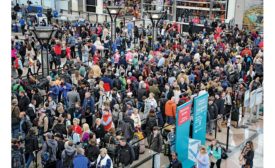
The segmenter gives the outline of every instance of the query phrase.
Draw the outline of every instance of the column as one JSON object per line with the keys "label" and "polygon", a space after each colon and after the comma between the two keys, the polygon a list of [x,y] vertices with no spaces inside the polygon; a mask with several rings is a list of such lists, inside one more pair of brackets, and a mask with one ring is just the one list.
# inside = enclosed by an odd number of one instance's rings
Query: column
{"label": "column", "polygon": [[41,55],[42,67],[42,73],[43,77],[47,77],[49,74],[49,68],[50,70],[49,65],[48,54],[47,49],[46,49],[43,47]]}

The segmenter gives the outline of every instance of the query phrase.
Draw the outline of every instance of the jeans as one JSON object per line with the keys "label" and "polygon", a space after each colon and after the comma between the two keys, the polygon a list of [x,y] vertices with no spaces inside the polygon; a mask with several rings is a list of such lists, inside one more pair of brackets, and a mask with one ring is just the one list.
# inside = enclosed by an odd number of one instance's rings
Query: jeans
{"label": "jeans", "polygon": [[15,125],[12,125],[12,138],[18,138],[19,134],[20,126],[19,124]]}
{"label": "jeans", "polygon": [[207,131],[208,133],[212,133],[214,128],[216,127],[214,127],[215,125],[215,121],[210,120],[207,125]]}
{"label": "jeans", "polygon": [[88,65],[88,61],[89,55],[88,54],[84,54],[82,58],[82,62],[87,65]]}
{"label": "jeans", "polygon": [[33,153],[29,153],[25,155],[27,156],[25,157],[26,159],[26,168],[30,168],[29,167],[31,163],[34,159],[34,157]]}
{"label": "jeans", "polygon": [[153,159],[154,159],[154,163],[152,164],[154,164],[154,168],[160,168],[160,153],[159,153],[155,155]]}
{"label": "jeans", "polygon": [[138,104],[138,109],[141,110],[144,105],[145,104],[141,101],[139,101]]}
{"label": "jeans", "polygon": [[174,117],[167,116],[167,123],[170,124],[174,124],[175,122],[175,121]]}

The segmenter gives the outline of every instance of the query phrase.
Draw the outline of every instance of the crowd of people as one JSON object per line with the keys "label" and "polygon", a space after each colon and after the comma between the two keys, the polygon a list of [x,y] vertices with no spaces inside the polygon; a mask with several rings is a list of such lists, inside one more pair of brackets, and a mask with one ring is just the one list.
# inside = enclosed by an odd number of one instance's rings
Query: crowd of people
{"label": "crowd of people", "polygon": [[[23,41],[17,36],[11,39],[12,77],[12,163],[13,167],[29,167],[39,155],[43,167],[68,167],[83,168],[87,167],[108,168],[116,166],[129,167],[145,150],[145,146],[155,153],[154,160],[154,168],[160,168],[160,156],[163,144],[169,144],[169,153],[170,167],[181,167],[181,163],[177,159],[175,148],[175,138],[176,108],[197,96],[206,92],[210,95],[207,122],[207,131],[211,136],[216,126],[220,132],[223,124],[227,122],[229,116],[234,122],[239,114],[238,109],[244,105],[244,94],[246,90],[255,90],[263,85],[263,36],[258,33],[244,29],[240,30],[237,25],[232,29],[221,23],[212,27],[210,32],[204,29],[200,32],[189,31],[189,36],[180,33],[176,22],[159,21],[156,42],[152,38],[152,26],[134,25],[132,21],[125,25],[122,23],[116,27],[116,38],[113,43],[110,39],[110,27],[108,23],[93,23],[87,22],[81,26],[67,22],[63,24],[52,24],[58,29],[48,44],[41,45],[21,18],[20,23],[24,37]],[[220,166],[221,160],[221,149],[214,140],[210,147],[202,147],[198,156],[198,168]],[[41,66],[41,47],[49,51],[50,74],[45,78],[39,76]],[[250,142],[242,152],[244,162],[242,166],[253,165],[253,146]],[[172,126],[170,132],[164,136],[162,127],[167,124]],[[223,123],[216,125],[213,121],[219,117]]]}

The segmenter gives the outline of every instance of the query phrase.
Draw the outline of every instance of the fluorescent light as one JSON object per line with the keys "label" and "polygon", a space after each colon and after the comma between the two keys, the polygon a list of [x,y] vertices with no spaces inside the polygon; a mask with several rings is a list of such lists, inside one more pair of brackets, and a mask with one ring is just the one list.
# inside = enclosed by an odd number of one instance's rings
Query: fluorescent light
{"label": "fluorescent light", "polygon": [[111,14],[117,14],[117,11],[113,9],[113,10],[110,11]]}
{"label": "fluorescent light", "polygon": [[156,14],[153,14],[152,17],[154,19],[158,19],[160,17]]}

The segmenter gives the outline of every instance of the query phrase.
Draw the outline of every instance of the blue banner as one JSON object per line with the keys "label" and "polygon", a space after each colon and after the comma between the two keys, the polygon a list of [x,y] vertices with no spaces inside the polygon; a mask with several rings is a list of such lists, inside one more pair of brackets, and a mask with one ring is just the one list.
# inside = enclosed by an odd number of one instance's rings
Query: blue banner
{"label": "blue banner", "polygon": [[195,98],[194,99],[193,118],[193,123],[192,138],[195,139],[200,140],[202,145],[205,145],[206,137],[206,125],[208,106],[208,93],[206,93],[204,94],[199,96]]}
{"label": "blue banner", "polygon": [[186,103],[178,107],[177,106],[176,119],[176,151],[178,155],[178,158],[184,167],[188,167],[189,168],[192,166],[192,162],[188,159],[188,155],[189,139],[190,119],[191,121],[190,116],[192,104],[190,100],[189,102]]}

